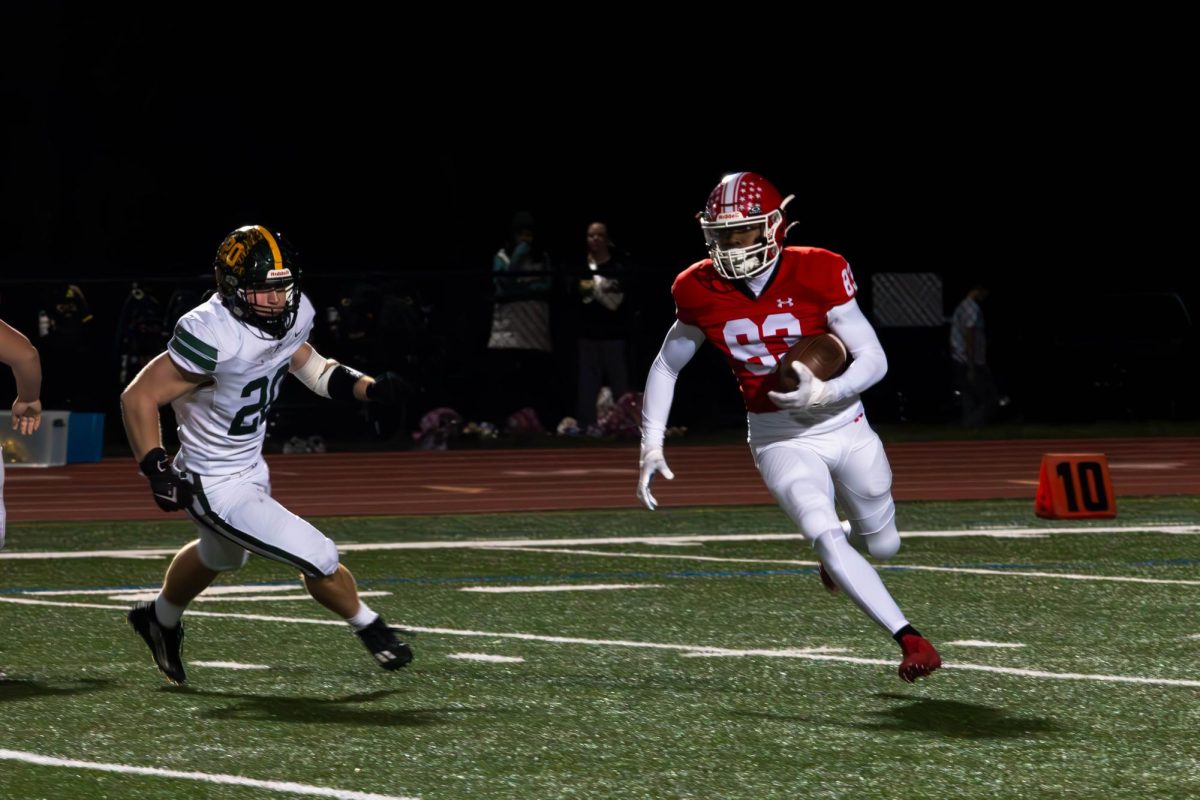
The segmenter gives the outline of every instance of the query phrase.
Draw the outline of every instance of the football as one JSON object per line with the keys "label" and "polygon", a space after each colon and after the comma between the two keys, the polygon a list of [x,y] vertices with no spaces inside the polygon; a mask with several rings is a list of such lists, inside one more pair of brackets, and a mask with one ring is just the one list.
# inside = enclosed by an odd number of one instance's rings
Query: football
{"label": "football", "polygon": [[819,380],[829,380],[841,372],[847,361],[847,350],[843,342],[836,336],[830,333],[802,336],[780,360],[778,368],[780,384],[783,391],[793,391],[799,384],[791,364],[797,360],[806,365]]}

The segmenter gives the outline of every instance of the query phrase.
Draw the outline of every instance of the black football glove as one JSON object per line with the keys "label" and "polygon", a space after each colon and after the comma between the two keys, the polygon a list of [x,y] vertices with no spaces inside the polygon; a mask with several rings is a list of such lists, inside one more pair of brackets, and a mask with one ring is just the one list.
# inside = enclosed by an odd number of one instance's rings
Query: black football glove
{"label": "black football glove", "polygon": [[185,509],[190,505],[192,498],[191,486],[181,479],[171,468],[171,459],[162,447],[150,450],[139,464],[140,471],[149,481],[156,504],[164,511],[171,512]]}
{"label": "black football glove", "polygon": [[368,385],[366,389],[367,400],[384,404],[394,404],[400,402],[403,395],[408,391],[408,385],[398,373],[388,371],[376,376],[373,384]]}

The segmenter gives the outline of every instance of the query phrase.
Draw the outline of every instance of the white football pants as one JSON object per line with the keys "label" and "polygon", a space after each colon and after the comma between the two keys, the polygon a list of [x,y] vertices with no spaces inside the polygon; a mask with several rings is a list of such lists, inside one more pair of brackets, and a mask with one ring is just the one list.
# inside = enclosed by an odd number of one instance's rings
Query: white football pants
{"label": "white football pants", "polygon": [[337,570],[339,559],[336,547],[330,539],[309,523],[288,510],[270,496],[269,470],[262,459],[247,469],[230,475],[204,476],[184,471],[179,474],[193,486],[195,496],[187,511],[196,523],[200,538],[198,554],[204,566],[217,572],[237,569],[245,563],[249,551],[294,567],[309,577],[329,576]]}
{"label": "white football pants", "polygon": [[850,541],[876,558],[891,558],[899,550],[900,538],[895,523],[895,505],[891,494],[892,474],[881,440],[861,415],[853,421],[826,433],[800,435],[784,440],[775,439],[757,448],[751,444],[756,464],[768,489],[801,532],[810,540],[840,525],[834,501],[840,503],[851,525]]}
{"label": "white football pants", "polygon": [[851,526],[851,540],[878,558],[890,558],[899,550],[900,538],[894,522],[895,510],[891,494],[891,471],[880,439],[867,423],[861,414],[849,423],[826,433],[806,433],[774,441],[753,450],[757,466],[773,496],[813,546],[829,574],[855,604],[892,635],[909,623],[872,567],[848,542],[836,514],[835,496],[846,512]]}

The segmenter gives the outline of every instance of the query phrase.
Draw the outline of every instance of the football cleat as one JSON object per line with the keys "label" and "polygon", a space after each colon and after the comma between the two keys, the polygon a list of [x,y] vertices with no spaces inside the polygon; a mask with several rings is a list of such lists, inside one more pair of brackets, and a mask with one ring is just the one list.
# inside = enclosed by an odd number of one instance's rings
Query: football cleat
{"label": "football cleat", "polygon": [[381,668],[387,670],[395,670],[408,664],[413,658],[412,649],[405,643],[400,641],[393,630],[386,624],[380,615],[373,622],[361,630],[355,632],[376,660]]}
{"label": "football cleat", "polygon": [[176,628],[167,628],[160,623],[155,613],[153,601],[137,603],[128,613],[127,618],[129,623],[150,648],[156,664],[167,680],[176,685],[180,685],[187,682],[181,655],[181,647],[184,634],[182,623]]}
{"label": "football cleat", "polygon": [[942,666],[942,662],[940,656],[932,644],[921,635],[914,633],[907,633],[900,636],[899,641],[903,654],[903,658],[898,670],[899,677],[907,682],[912,683],[918,678],[926,676]]}

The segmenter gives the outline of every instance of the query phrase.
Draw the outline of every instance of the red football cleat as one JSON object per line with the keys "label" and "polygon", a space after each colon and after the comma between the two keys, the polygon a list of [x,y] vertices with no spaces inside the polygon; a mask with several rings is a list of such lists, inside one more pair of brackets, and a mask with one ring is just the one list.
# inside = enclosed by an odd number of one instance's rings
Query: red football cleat
{"label": "red football cleat", "polygon": [[831,593],[838,593],[840,588],[829,573],[826,570],[823,564],[819,564],[819,576],[822,583],[827,590]]}
{"label": "red football cleat", "polygon": [[912,683],[918,678],[926,676],[941,666],[942,662],[939,654],[930,642],[920,635],[910,633],[902,636],[899,641],[903,654],[903,658],[898,670],[899,677],[907,682]]}

